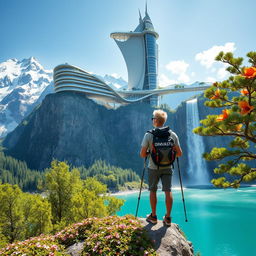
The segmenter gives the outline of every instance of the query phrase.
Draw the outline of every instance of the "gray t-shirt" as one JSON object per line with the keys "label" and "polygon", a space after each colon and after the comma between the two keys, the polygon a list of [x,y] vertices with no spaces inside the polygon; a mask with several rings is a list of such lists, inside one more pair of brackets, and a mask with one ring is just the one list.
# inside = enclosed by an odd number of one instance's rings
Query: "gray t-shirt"
{"label": "gray t-shirt", "polygon": [[[141,144],[142,147],[146,147],[149,151],[151,151],[153,140],[153,134],[152,134],[148,132],[146,133],[145,134]],[[174,144],[179,147],[180,147],[179,139],[177,135],[172,130],[171,132],[171,136],[174,141]],[[158,169],[158,166],[154,164],[153,160],[152,159],[150,153],[149,156],[148,168],[153,169]],[[166,167],[159,167],[159,169],[169,169]],[[161,127],[164,128],[166,127]],[[161,129],[160,127],[159,129]]]}

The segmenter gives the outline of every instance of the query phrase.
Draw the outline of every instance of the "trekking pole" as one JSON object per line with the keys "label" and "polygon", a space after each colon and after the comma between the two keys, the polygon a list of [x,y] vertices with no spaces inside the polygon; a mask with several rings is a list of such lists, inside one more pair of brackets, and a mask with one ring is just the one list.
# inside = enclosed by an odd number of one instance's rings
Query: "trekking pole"
{"label": "trekking pole", "polygon": [[185,217],[185,222],[188,222],[187,218],[186,209],[184,196],[182,182],[180,169],[178,156],[177,158],[177,163],[179,175],[180,184],[181,188],[182,196],[184,211]]}
{"label": "trekking pole", "polygon": [[138,199],[136,211],[135,217],[137,218],[137,216],[139,205],[141,194],[142,187],[144,178],[144,175],[146,167],[146,163],[147,157],[145,157],[144,162],[144,166],[142,174],[141,181],[140,189]]}

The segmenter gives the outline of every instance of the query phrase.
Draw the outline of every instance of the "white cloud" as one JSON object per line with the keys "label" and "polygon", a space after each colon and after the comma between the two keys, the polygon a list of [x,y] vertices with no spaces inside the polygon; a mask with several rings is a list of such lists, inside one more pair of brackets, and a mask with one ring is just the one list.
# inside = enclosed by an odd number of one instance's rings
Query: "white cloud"
{"label": "white cloud", "polygon": [[175,60],[177,61],[172,61],[168,63],[165,67],[167,70],[172,71],[170,72],[174,75],[177,75],[176,81],[173,83],[186,83],[190,81],[190,78],[188,74],[186,74],[187,70],[189,66],[190,65],[183,60]]}
{"label": "white cloud", "polygon": [[206,82],[213,83],[217,81],[217,79],[213,77],[207,77],[205,81]]}
{"label": "white cloud", "polygon": [[162,74],[160,74],[159,77],[159,83],[160,87],[164,87],[174,84],[178,83],[178,81],[169,79],[166,75]]}
{"label": "white cloud", "polygon": [[187,83],[190,81],[190,78],[187,74],[183,73],[179,75],[178,79],[180,82]]}
{"label": "white cloud", "polygon": [[188,67],[189,67],[189,64],[182,60],[178,60],[176,61],[172,61],[165,66],[167,70],[171,71],[173,74],[177,74],[178,75],[182,73],[185,73],[186,72]]}
{"label": "white cloud", "polygon": [[236,50],[235,45],[235,43],[231,42],[229,42],[224,45],[220,46],[216,45],[207,50],[204,51],[197,54],[196,53],[195,60],[201,62],[199,63],[207,68],[211,68],[212,66],[216,61],[215,62],[215,57],[217,56],[220,51],[227,52],[233,52]]}
{"label": "white cloud", "polygon": [[227,65],[224,66],[220,68],[219,69],[217,72],[217,76],[219,79],[223,79],[227,77],[229,74],[228,70],[227,72],[226,69]]}

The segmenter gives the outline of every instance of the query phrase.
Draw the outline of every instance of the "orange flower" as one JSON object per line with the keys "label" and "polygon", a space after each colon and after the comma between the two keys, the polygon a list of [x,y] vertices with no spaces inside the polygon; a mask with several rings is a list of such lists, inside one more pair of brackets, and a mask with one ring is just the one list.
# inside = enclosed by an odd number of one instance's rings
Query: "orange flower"
{"label": "orange flower", "polygon": [[218,99],[220,96],[220,92],[219,88],[217,88],[214,94],[210,99]]}
{"label": "orange flower", "polygon": [[225,120],[229,115],[229,113],[230,111],[226,109],[224,109],[223,111],[222,109],[222,114],[217,117],[216,120],[218,122]]}
{"label": "orange flower", "polygon": [[243,115],[245,115],[251,112],[254,108],[254,106],[250,106],[248,102],[246,101],[240,101],[242,102],[238,102],[239,108],[240,106],[241,112],[239,112]]}
{"label": "orange flower", "polygon": [[247,95],[249,94],[249,91],[245,88],[240,91],[242,95],[246,96]]}
{"label": "orange flower", "polygon": [[244,124],[240,124],[236,125],[236,129],[235,127],[236,131],[241,131],[241,129],[243,125]]}
{"label": "orange flower", "polygon": [[246,78],[255,78],[256,76],[256,67],[250,67],[248,68],[244,68],[243,73],[245,74],[241,75]]}

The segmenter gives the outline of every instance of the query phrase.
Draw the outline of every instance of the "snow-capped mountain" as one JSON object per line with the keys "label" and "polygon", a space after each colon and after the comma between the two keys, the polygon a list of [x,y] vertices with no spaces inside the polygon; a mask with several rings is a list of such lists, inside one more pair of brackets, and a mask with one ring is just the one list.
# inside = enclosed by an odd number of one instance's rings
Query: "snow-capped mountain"
{"label": "snow-capped mountain", "polygon": [[29,57],[31,58],[20,60],[14,59],[10,59],[4,62],[0,63],[0,135],[1,137],[5,135],[16,127],[26,115],[30,113],[35,105],[39,103],[38,100],[43,92],[47,89],[47,92],[53,91],[52,80],[52,70],[45,70],[42,66],[34,57]]}
{"label": "snow-capped mountain", "polygon": [[121,77],[119,77],[111,75],[105,75],[104,78],[103,78],[106,83],[110,86],[115,89],[120,89],[118,90],[127,89],[128,87],[128,83]]}
{"label": "snow-capped mountain", "polygon": [[[48,94],[54,92],[53,83],[53,71],[44,69],[42,65],[33,57],[21,60],[14,59],[10,59],[4,62],[0,63],[0,137],[4,136],[15,128],[44,98]],[[97,76],[104,81],[114,89],[121,89],[127,87],[127,82],[120,77],[105,75],[105,77]]]}
{"label": "snow-capped mountain", "polygon": [[[45,70],[41,64],[33,57],[21,60],[14,59],[10,59],[4,62],[0,63],[0,137],[4,136],[15,128],[44,98],[48,94],[54,92],[53,83],[53,70]],[[165,104],[165,103],[169,104],[171,108],[176,108],[180,102],[189,98],[190,97],[202,92],[189,92],[187,93],[183,93],[177,94],[175,98],[170,95],[165,95],[160,97],[160,103]],[[121,77],[114,75],[109,75],[101,76],[94,74],[114,89],[123,90],[127,90],[128,83]],[[177,86],[202,86],[208,84],[200,82],[196,82],[190,85],[180,84]]]}
{"label": "snow-capped mountain", "polygon": [[116,89],[120,90],[124,90],[128,88],[128,83],[121,77],[114,75],[105,75],[104,77],[96,74],[92,74],[94,75],[106,83],[107,85],[116,90]]}

